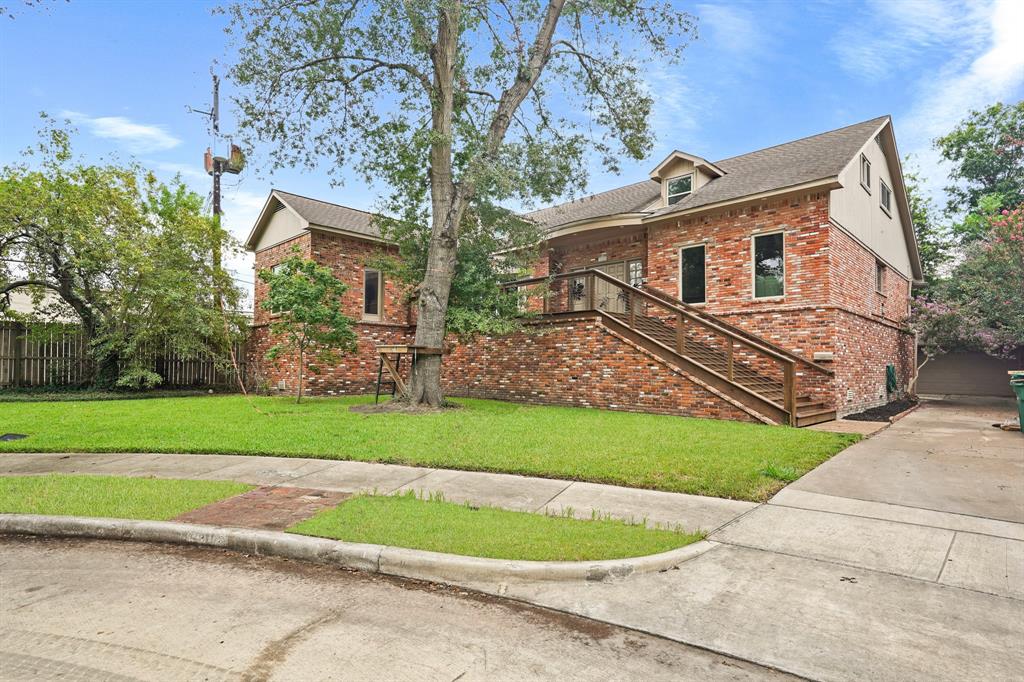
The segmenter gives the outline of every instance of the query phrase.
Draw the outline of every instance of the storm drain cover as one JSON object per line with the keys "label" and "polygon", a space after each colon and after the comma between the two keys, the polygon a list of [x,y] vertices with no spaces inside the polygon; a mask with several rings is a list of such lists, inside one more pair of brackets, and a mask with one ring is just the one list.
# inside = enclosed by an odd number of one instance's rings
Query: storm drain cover
{"label": "storm drain cover", "polygon": [[23,434],[10,433],[6,433],[0,436],[0,441],[12,441],[27,438],[27,435]]}

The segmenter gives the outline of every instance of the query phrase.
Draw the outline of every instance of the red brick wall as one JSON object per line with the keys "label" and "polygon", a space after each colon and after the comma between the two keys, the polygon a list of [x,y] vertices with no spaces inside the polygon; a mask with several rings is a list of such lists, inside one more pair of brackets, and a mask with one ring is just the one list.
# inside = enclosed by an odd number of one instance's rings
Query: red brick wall
{"label": "red brick wall", "polygon": [[906,389],[913,374],[913,337],[898,327],[841,310],[837,314],[837,328],[835,357],[837,409],[840,416],[883,404],[895,398],[886,394],[886,364],[892,364],[896,367],[899,391]]}
{"label": "red brick wall", "polygon": [[293,239],[263,250],[256,253],[254,270],[255,274],[254,297],[254,314],[253,325],[258,326],[268,324],[271,318],[271,313],[263,308],[262,304],[268,293],[268,285],[261,280],[258,275],[260,271],[271,268],[292,255],[297,250],[302,257],[310,258],[312,241],[309,233],[305,233]]}
{"label": "red brick wall", "polygon": [[[650,226],[647,265],[648,284],[674,296],[679,296],[679,249],[684,246],[706,243],[706,309],[713,314],[735,310],[766,311],[785,305],[825,304],[829,296],[828,267],[828,193],[815,193],[769,200],[703,216],[664,221]],[[784,230],[785,296],[768,300],[753,299],[752,256],[752,234],[774,232]]]}
{"label": "red brick wall", "polygon": [[829,278],[835,282],[841,282],[842,286],[834,288],[831,299],[833,304],[855,313],[875,317],[896,324],[904,322],[908,314],[908,305],[910,293],[910,282],[899,272],[883,264],[885,270],[883,292],[876,291],[876,256],[840,227],[833,226],[830,235],[831,253]]}
{"label": "red brick wall", "polygon": [[679,371],[611,332],[596,319],[585,316],[554,322],[542,322],[531,325],[528,331],[501,337],[480,337],[466,344],[456,346],[445,359],[443,377],[445,390],[452,395],[516,401],[537,404],[561,405],[692,416],[743,421],[757,421],[754,417],[686,376]]}
{"label": "red brick wall", "polygon": [[[304,393],[310,395],[356,394],[373,391],[376,382],[378,362],[375,345],[410,342],[414,330],[409,325],[409,305],[405,302],[403,290],[385,277],[383,314],[380,321],[362,321],[363,301],[363,271],[374,257],[380,254],[381,244],[321,231],[313,231],[281,244],[256,253],[255,272],[272,266],[293,254],[293,247],[298,247],[300,254],[330,267],[335,275],[349,286],[343,298],[343,311],[356,321],[357,351],[344,355],[337,365],[325,366],[307,359]],[[256,276],[254,322],[250,352],[254,381],[270,389],[293,393],[297,386],[297,357],[293,355],[280,356],[273,362],[266,359],[266,353],[273,344],[269,328],[273,316],[259,306],[267,292],[267,286]]]}

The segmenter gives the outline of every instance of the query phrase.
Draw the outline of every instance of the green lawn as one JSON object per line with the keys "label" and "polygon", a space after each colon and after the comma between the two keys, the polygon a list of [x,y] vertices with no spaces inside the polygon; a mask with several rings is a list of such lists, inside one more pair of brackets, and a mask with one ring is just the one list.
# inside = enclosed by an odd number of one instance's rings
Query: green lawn
{"label": "green lawn", "polygon": [[252,486],[234,482],[179,480],[54,474],[41,476],[0,476],[0,513],[10,513],[157,520],[169,520],[183,513],[250,490]]}
{"label": "green lawn", "polygon": [[163,452],[253,454],[360,460],[445,468],[516,473],[758,501],[763,500],[785,484],[772,473],[785,470],[788,478],[805,473],[855,441],[858,436],[733,422],[575,408],[539,407],[483,400],[458,400],[464,408],[423,415],[350,413],[352,404],[372,402],[372,398],[310,399],[297,406],[290,398],[256,398],[257,411],[240,395],[164,399],[82,402],[0,403],[1,430],[30,435],[26,439],[0,442],[0,451],[97,452]]}
{"label": "green lawn", "polygon": [[289,532],[355,542],[388,545],[463,555],[504,559],[570,561],[613,559],[654,554],[681,547],[701,539],[702,535],[662,529],[651,529],[615,520],[583,520],[483,507],[478,508],[436,500],[421,500],[412,495],[396,496],[359,496],[292,527]]}

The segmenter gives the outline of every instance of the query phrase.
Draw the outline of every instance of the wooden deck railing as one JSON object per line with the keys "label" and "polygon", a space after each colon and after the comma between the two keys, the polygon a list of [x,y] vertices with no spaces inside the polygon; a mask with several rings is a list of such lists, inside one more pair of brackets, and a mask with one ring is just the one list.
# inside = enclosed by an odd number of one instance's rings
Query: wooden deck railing
{"label": "wooden deck railing", "polygon": [[506,283],[507,288],[527,289],[540,288],[541,305],[529,307],[545,314],[563,314],[577,312],[597,312],[628,330],[640,340],[670,351],[700,370],[701,376],[737,399],[750,398],[772,418],[792,425],[796,424],[796,363],[805,361],[788,353],[765,345],[752,336],[687,305],[630,285],[599,270],[584,270],[544,277],[522,279]]}

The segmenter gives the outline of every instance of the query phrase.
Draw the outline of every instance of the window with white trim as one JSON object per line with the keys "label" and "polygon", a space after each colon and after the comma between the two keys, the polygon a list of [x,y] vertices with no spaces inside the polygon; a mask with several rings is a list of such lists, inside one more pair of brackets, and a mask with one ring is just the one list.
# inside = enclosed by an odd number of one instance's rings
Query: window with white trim
{"label": "window with white trim", "polygon": [[383,282],[381,274],[378,270],[367,268],[364,271],[363,302],[363,315],[364,319],[380,319],[382,312],[382,296]]}
{"label": "window with white trim", "polygon": [[891,217],[891,202],[892,194],[891,190],[884,181],[880,180],[879,182],[880,190],[880,206],[887,215]]}
{"label": "window with white trim", "polygon": [[876,261],[875,278],[875,288],[876,292],[885,294],[885,276],[886,268],[885,264],[880,261]]}
{"label": "window with white trim", "polygon": [[785,273],[784,256],[784,236],[782,232],[763,235],[755,235],[753,241],[753,254],[754,298],[780,297],[784,295],[784,277]]}
{"label": "window with white trim", "polygon": [[675,204],[687,196],[692,192],[693,178],[693,173],[688,174],[668,179],[666,191],[667,203],[669,205]]}
{"label": "window with white trim", "polygon": [[704,244],[680,248],[680,299],[689,304],[700,304],[706,302],[706,249]]}
{"label": "window with white trim", "polygon": [[634,287],[640,287],[644,284],[643,269],[643,264],[642,260],[630,260],[627,265],[628,272],[627,275],[629,284]]}
{"label": "window with white trim", "polygon": [[867,157],[862,154],[860,158],[860,183],[865,190],[870,194],[871,192],[871,164]]}

